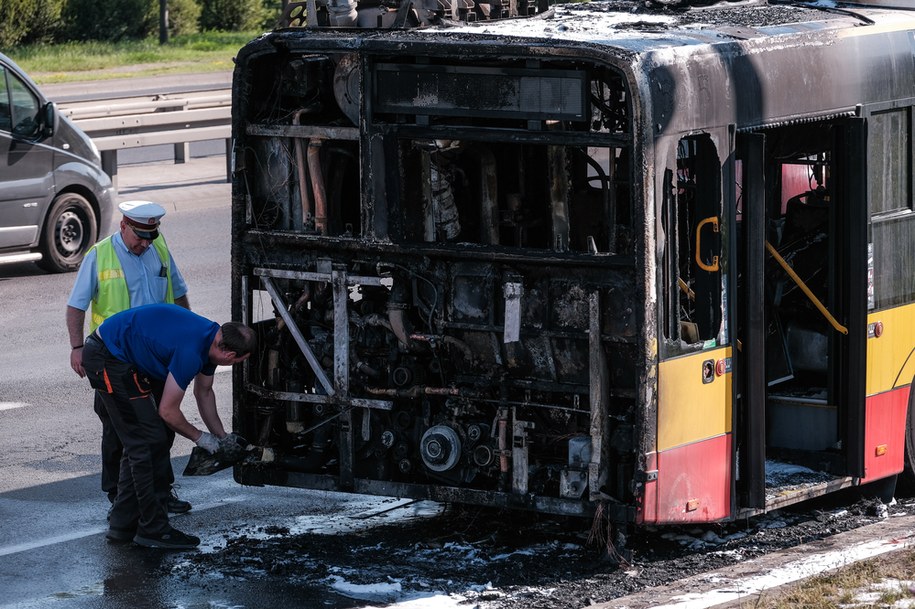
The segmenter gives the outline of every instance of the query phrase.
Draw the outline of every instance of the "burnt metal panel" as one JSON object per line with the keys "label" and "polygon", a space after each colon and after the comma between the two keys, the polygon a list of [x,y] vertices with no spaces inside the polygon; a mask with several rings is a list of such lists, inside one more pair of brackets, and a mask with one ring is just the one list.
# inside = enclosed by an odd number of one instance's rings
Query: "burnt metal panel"
{"label": "burnt metal panel", "polygon": [[741,399],[734,402],[739,406],[737,433],[741,447],[740,477],[746,487],[745,507],[761,509],[765,507],[766,411],[765,341],[764,290],[766,213],[765,215],[764,135],[748,134],[738,137],[738,150],[743,162],[744,185],[743,194],[743,220],[744,242],[740,254],[743,258],[743,298],[738,304],[743,329],[741,349],[735,350],[738,372],[737,378],[743,378],[742,387],[735,383],[735,391],[741,391]]}
{"label": "burnt metal panel", "polygon": [[839,424],[844,423],[844,444],[847,448],[846,458],[849,476],[864,477],[867,313],[867,258],[860,253],[867,251],[867,237],[868,217],[866,169],[867,147],[865,118],[849,119],[847,128],[836,130],[836,149],[844,151],[836,160],[839,182],[836,187],[839,230],[836,256],[839,267],[845,271],[837,278],[840,306],[845,312],[845,324],[848,329],[848,335],[836,337],[833,332],[831,351],[837,355],[838,363],[836,377],[832,379],[833,391],[841,414]]}

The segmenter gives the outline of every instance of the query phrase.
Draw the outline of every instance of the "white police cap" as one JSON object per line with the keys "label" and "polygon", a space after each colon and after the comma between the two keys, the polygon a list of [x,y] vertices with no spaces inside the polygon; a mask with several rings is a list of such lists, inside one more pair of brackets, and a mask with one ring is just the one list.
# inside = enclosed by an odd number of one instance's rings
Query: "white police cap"
{"label": "white police cap", "polygon": [[148,239],[155,239],[158,235],[158,229],[161,218],[165,215],[166,211],[161,205],[150,201],[138,200],[133,200],[120,203],[118,207],[131,227],[138,236]]}
{"label": "white police cap", "polygon": [[151,225],[158,225],[161,218],[165,215],[166,211],[161,205],[150,201],[138,200],[131,200],[120,203],[118,207],[123,215],[140,224]]}

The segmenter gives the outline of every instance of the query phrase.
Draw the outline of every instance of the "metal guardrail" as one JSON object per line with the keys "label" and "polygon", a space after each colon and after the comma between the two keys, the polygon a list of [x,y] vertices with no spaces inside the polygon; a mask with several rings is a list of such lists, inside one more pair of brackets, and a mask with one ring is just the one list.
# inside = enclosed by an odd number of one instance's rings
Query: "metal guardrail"
{"label": "metal guardrail", "polygon": [[231,128],[231,96],[229,91],[167,97],[161,96],[75,103],[57,109],[61,114],[68,117],[92,138],[101,153],[103,169],[117,185],[118,150],[158,145],[174,145],[174,163],[185,163],[189,157],[189,144],[193,142],[224,139],[226,143],[226,174],[229,181],[231,174],[230,146]]}

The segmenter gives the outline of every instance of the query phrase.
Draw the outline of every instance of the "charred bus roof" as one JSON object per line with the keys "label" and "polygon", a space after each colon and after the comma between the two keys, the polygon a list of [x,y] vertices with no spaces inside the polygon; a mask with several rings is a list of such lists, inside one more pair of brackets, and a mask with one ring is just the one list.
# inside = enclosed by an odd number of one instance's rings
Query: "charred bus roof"
{"label": "charred bus roof", "polygon": [[[282,28],[253,42],[239,53],[239,67],[273,51],[294,53],[351,52],[397,56],[399,61],[409,62],[411,57],[453,58],[456,66],[473,57],[509,56],[537,60],[580,59],[612,65],[627,75],[634,99],[640,96],[653,133],[684,131],[697,127],[733,124],[744,130],[786,123],[801,115],[833,116],[854,114],[857,106],[909,96],[915,85],[911,64],[915,46],[915,10],[898,10],[891,0],[870,0],[866,2],[697,2],[691,6],[685,1],[604,0],[594,2],[559,4],[527,18],[471,20],[468,8],[463,21],[452,19],[447,6],[437,13],[413,6],[419,28],[311,26]],[[360,25],[375,16],[380,25],[391,11],[380,4],[351,2]],[[800,103],[795,98],[801,91],[809,99]]]}
{"label": "charred bus roof", "polygon": [[[759,37],[905,21],[915,18],[915,7],[906,8],[887,0],[870,0],[851,3],[822,0],[817,2],[791,1],[697,2],[693,5],[684,0],[601,0],[590,2],[556,4],[546,10],[526,17],[490,19],[454,19],[448,12],[449,1],[436,5],[445,7],[444,11],[418,10],[416,20],[420,27],[412,28],[385,27],[382,19],[375,20],[379,27],[363,27],[372,20],[359,16],[359,36],[371,36],[372,31],[410,29],[415,36],[460,37],[466,33],[488,36],[513,36],[558,41],[577,41],[617,47],[637,52],[665,47],[749,39]],[[358,12],[370,12],[373,16],[387,10],[378,2],[351,2]],[[354,36],[353,28],[323,28],[309,24],[304,30],[335,29],[338,35]],[[282,24],[290,26],[301,23],[287,16]],[[281,28],[302,31],[301,27]]]}

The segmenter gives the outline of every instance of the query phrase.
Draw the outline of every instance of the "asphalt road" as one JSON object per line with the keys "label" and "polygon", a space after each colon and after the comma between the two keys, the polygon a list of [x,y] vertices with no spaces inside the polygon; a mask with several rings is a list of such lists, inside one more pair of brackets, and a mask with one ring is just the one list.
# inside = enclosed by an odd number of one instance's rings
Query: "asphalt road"
{"label": "asphalt road", "polygon": [[[3,456],[0,496],[0,607],[144,607],[281,606],[280,598],[304,594],[294,590],[259,589],[256,582],[242,586],[230,580],[192,584],[162,576],[161,570],[175,557],[138,548],[110,546],[105,541],[107,501],[99,487],[99,451],[100,423],[91,408],[91,388],[69,368],[69,348],[64,320],[65,303],[76,274],[47,274],[31,263],[0,266],[0,330],[4,349],[0,353],[0,452]],[[178,165],[165,162],[122,167],[120,200],[131,198],[153,199],[167,207],[162,229],[190,286],[189,299],[194,311],[219,322],[230,319],[229,267],[230,188],[225,180],[225,157],[215,156]],[[209,477],[181,478],[192,444],[179,436],[172,453],[181,497],[195,504],[191,513],[173,518],[175,527],[200,536],[205,547],[219,546],[225,531],[272,525],[284,526],[306,514],[330,509],[346,512],[349,499],[295,489],[242,487],[233,481],[229,469]],[[231,373],[220,370],[215,384],[221,418],[231,426]],[[182,408],[191,420],[201,424],[191,395]],[[324,604],[320,594],[309,590],[307,600]]]}
{"label": "asphalt road", "polygon": [[84,82],[76,82],[42,85],[41,89],[50,100],[60,103],[87,101],[102,98],[109,99],[118,96],[124,97],[169,94],[192,91],[207,91],[231,88],[232,71],[194,74],[177,74],[93,82],[88,85]]}

